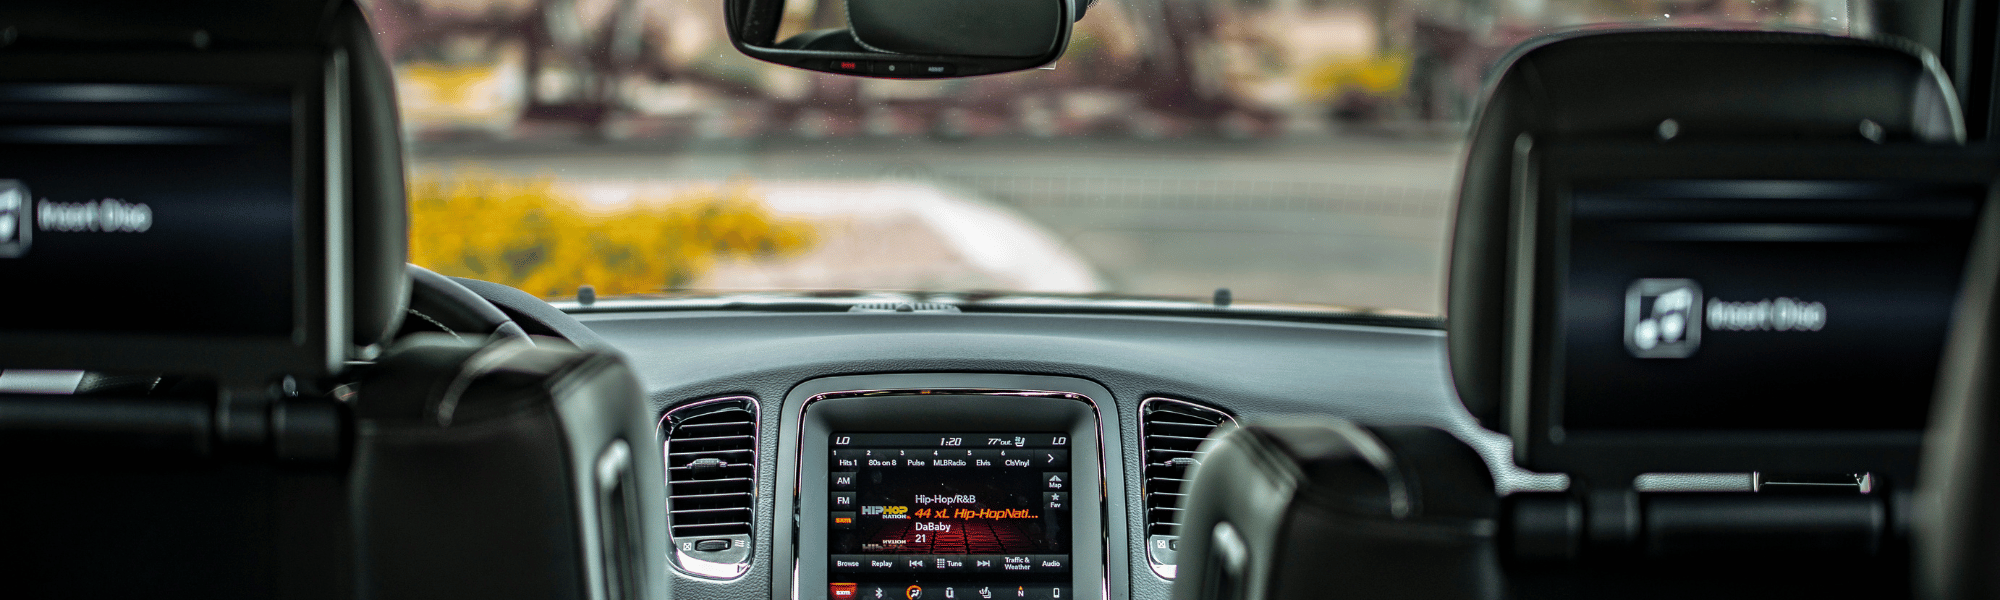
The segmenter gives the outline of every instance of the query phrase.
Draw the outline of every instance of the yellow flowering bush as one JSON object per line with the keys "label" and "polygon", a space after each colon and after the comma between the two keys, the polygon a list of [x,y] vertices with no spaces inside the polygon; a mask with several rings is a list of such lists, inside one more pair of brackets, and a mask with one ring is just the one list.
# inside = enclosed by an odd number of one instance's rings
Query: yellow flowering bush
{"label": "yellow flowering bush", "polygon": [[1358,91],[1379,97],[1395,96],[1406,87],[1413,61],[1411,55],[1405,52],[1392,52],[1380,56],[1325,59],[1310,64],[1301,74],[1301,89],[1309,97],[1321,100],[1337,99],[1347,91]]}
{"label": "yellow flowering bush", "polygon": [[409,183],[410,261],[440,273],[503,283],[546,298],[573,296],[580,285],[591,284],[600,295],[644,293],[684,287],[726,257],[766,258],[797,254],[813,245],[814,237],[810,224],[777,218],[768,211],[746,181],[602,208],[589,206],[549,177],[508,177],[482,169],[470,168],[419,174]]}

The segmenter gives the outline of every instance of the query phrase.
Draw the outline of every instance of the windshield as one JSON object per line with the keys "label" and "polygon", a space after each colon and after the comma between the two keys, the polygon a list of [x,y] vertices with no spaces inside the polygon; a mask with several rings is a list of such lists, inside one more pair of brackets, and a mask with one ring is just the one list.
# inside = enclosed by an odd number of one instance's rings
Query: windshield
{"label": "windshield", "polygon": [[[1223,288],[1235,300],[1439,316],[1461,149],[1485,77],[1509,48],[1533,36],[1580,27],[1685,26],[1793,29],[1867,35],[1866,4],[1834,0],[1099,0],[1080,23],[1065,56],[1049,69],[963,80],[910,82],[823,75],[762,63],[736,53],[724,34],[719,0],[374,0],[368,3],[384,51],[396,67],[403,122],[411,137],[411,261],[445,274],[501,282],[550,299],[574,298],[585,285],[598,297],[772,291],[884,290],[1039,295],[1083,301],[1092,297],[1212,298]],[[840,0],[791,0],[785,16],[785,33],[840,26]]]}

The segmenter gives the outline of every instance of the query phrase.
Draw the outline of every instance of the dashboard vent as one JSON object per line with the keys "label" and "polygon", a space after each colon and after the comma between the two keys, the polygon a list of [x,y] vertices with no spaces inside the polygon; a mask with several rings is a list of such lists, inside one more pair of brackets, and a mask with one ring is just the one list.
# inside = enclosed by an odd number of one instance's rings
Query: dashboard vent
{"label": "dashboard vent", "polygon": [[661,421],[667,476],[669,525],[675,548],[675,565],[690,574],[712,578],[731,578],[747,571],[757,489],[758,410],[755,400],[744,396],[695,402],[672,410]]}
{"label": "dashboard vent", "polygon": [[1223,428],[1235,426],[1235,420],[1225,412],[1188,402],[1164,398],[1150,398],[1140,404],[1143,465],[1143,487],[1147,546],[1149,561],[1156,573],[1168,579],[1175,578],[1179,528],[1190,468],[1201,460],[1200,443]]}
{"label": "dashboard vent", "polygon": [[945,303],[863,303],[851,306],[848,312],[936,312],[957,313],[962,311],[956,305]]}

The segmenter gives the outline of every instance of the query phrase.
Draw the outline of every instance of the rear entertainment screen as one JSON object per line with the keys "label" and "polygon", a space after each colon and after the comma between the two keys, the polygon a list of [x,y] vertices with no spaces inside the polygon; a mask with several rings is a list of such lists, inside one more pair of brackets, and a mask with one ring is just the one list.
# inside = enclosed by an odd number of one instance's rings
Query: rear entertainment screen
{"label": "rear entertainment screen", "polygon": [[1640,181],[1575,186],[1570,197],[1557,344],[1562,353],[1551,378],[1562,425],[1571,430],[1813,430],[1922,429],[1983,191],[1982,187],[1846,181]]}
{"label": "rear entertainment screen", "polygon": [[0,281],[28,283],[9,285],[0,330],[26,332],[291,337],[297,327],[295,278],[297,207],[294,158],[295,97],[285,86],[0,83]]}
{"label": "rear entertainment screen", "polygon": [[832,454],[828,476],[830,598],[917,598],[1062,598],[1071,596],[1071,490],[1068,435],[1061,433],[834,433],[831,438]]}

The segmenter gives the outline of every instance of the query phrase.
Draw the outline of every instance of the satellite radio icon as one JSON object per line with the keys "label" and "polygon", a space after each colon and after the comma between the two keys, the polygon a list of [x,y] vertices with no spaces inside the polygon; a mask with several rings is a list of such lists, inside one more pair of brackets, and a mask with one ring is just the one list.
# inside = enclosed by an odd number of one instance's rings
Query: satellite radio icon
{"label": "satellite radio icon", "polygon": [[34,224],[30,214],[32,205],[28,188],[18,180],[0,180],[0,258],[14,258],[24,255],[28,249]]}
{"label": "satellite radio icon", "polygon": [[1699,284],[1689,279],[1638,279],[1627,288],[1624,335],[1625,345],[1632,356],[1640,358],[1687,358],[1699,348],[1702,327],[1700,307],[1704,298]]}

